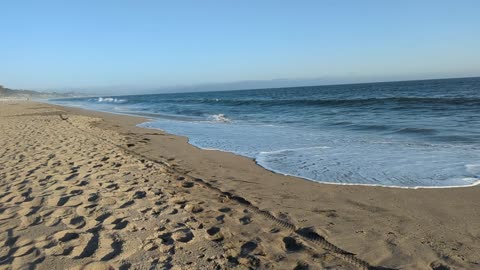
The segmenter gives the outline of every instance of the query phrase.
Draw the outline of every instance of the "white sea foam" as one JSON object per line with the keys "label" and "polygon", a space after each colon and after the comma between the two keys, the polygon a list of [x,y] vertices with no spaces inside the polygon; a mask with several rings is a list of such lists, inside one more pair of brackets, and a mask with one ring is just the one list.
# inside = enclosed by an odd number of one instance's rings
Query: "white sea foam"
{"label": "white sea foam", "polygon": [[302,150],[317,149],[328,149],[332,147],[326,146],[313,146],[311,147],[293,148],[283,149],[272,151],[263,151],[259,152],[260,155],[271,154],[282,153],[286,152]]}
{"label": "white sea foam", "polygon": [[230,119],[223,114],[214,114],[216,115],[211,115],[210,117],[213,121],[225,123],[230,123],[231,121],[231,119]]}
{"label": "white sea foam", "polygon": [[141,126],[152,128],[160,128],[169,132],[189,137],[189,143],[203,149],[227,151],[252,158],[261,166],[269,170],[282,174],[295,176],[322,183],[412,188],[440,188],[468,186],[477,185],[480,181],[479,173],[473,173],[480,168],[479,164],[472,162],[477,156],[476,151],[470,151],[463,147],[451,146],[437,147],[431,144],[381,140],[369,140],[361,136],[354,140],[331,133],[326,133],[321,137],[316,133],[312,134],[302,129],[297,130],[293,128],[288,129],[272,126],[246,124],[240,121],[227,126],[219,125],[214,122],[198,122],[194,124],[187,122],[158,120]]}
{"label": "white sea foam", "polygon": [[127,101],[126,99],[120,99],[108,97],[98,97],[96,101],[100,103],[104,103],[102,102],[109,103],[123,103]]}

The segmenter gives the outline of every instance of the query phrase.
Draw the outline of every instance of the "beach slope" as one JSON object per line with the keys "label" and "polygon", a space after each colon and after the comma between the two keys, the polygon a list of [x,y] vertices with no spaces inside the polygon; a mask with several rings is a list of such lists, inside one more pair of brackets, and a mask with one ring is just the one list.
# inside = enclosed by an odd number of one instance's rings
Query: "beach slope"
{"label": "beach slope", "polygon": [[171,135],[158,130],[143,129],[135,126],[147,119],[101,113],[31,102],[0,102],[0,242],[0,269],[366,269],[375,267],[413,269],[480,269],[480,187],[445,189],[401,189],[361,186],[326,185],[272,173],[256,165],[254,161],[228,153],[202,150],[189,145],[186,138]]}

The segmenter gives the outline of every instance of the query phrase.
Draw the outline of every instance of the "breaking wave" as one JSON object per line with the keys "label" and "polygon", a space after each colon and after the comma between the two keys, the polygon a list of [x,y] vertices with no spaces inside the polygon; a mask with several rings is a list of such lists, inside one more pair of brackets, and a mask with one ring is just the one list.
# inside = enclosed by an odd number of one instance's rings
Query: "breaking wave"
{"label": "breaking wave", "polygon": [[94,101],[100,103],[124,103],[128,101],[125,99],[116,98],[108,97],[97,97],[99,98],[91,99],[89,100]]}

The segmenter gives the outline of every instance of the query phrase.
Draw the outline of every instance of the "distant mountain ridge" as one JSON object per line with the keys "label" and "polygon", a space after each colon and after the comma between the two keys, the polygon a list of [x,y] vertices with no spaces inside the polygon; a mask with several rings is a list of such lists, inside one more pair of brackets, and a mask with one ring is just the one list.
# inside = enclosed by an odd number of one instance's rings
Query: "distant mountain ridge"
{"label": "distant mountain ridge", "polygon": [[67,93],[45,92],[41,92],[30,90],[22,90],[10,89],[0,85],[0,98],[21,98],[25,99],[36,98],[38,99],[43,98],[67,97],[72,97],[77,96],[79,95],[72,92],[73,93]]}

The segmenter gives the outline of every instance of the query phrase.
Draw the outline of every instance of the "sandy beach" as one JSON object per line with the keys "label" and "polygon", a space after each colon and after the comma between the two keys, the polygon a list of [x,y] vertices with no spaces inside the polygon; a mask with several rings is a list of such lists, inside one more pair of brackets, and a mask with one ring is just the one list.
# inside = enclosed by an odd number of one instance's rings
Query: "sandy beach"
{"label": "sandy beach", "polygon": [[421,189],[407,189],[363,186],[323,184],[273,173],[258,166],[253,160],[225,152],[202,150],[188,144],[187,138],[171,135],[158,130],[138,128],[137,124],[147,121],[143,118],[88,111],[33,102],[5,101],[0,106],[0,269],[396,269],[480,269],[480,187]]}

